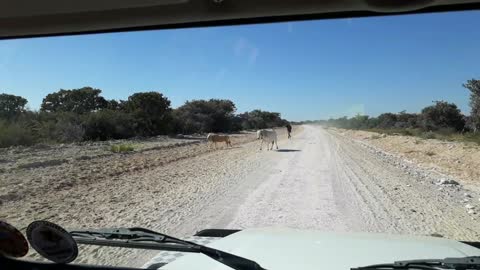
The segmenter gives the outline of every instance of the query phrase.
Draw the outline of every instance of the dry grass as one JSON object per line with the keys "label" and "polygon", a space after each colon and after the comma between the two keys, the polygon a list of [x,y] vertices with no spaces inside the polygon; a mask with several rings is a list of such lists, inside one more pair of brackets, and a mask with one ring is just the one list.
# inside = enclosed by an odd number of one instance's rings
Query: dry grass
{"label": "dry grass", "polygon": [[[422,139],[435,139],[445,141],[472,142],[480,145],[480,133],[456,133],[450,130],[440,130],[435,132],[431,131],[426,132],[419,129],[377,129],[369,129],[365,131],[391,135],[398,135],[411,136],[418,137]],[[372,135],[370,139],[378,139],[382,137],[376,135]],[[420,140],[416,140],[414,144],[418,144],[422,143]]]}
{"label": "dry grass", "polygon": [[112,145],[109,150],[115,153],[131,152],[135,150],[135,149],[134,145],[130,144],[121,144],[117,145]]}

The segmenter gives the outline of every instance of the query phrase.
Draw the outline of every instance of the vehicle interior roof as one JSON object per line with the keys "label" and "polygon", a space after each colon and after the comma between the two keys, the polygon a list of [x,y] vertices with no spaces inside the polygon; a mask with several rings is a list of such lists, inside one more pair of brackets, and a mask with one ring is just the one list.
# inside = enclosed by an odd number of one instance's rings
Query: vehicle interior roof
{"label": "vehicle interior roof", "polygon": [[215,25],[226,25],[329,18],[338,18],[441,11],[478,9],[480,1],[474,0],[319,0],[164,0],[41,0],[7,0],[0,2],[0,39],[57,35],[93,33],[139,30],[204,26]]}

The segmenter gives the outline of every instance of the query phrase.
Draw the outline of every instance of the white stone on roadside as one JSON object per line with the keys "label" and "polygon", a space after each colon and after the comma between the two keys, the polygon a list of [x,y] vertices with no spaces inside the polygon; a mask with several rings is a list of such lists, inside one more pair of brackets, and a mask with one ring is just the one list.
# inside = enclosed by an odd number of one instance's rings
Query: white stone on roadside
{"label": "white stone on roadside", "polygon": [[405,185],[408,187],[411,187],[411,185],[409,184]]}
{"label": "white stone on roadside", "polygon": [[472,215],[476,213],[475,212],[474,210],[468,210],[467,213]]}
{"label": "white stone on roadside", "polygon": [[465,208],[469,209],[473,209],[476,207],[470,204],[468,204],[464,206],[466,207]]}

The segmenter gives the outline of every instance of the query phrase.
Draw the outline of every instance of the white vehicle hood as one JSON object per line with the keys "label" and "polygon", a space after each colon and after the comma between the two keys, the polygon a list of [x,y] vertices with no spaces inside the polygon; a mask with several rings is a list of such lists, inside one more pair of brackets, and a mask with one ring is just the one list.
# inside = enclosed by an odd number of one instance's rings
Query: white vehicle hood
{"label": "white vehicle hood", "polygon": [[[365,266],[370,264],[389,263],[400,260],[442,258],[449,257],[480,256],[480,249],[475,248],[456,241],[433,237],[395,235],[362,233],[331,233],[303,230],[268,228],[266,229],[248,229],[231,235],[209,244],[208,246],[253,260],[260,264],[264,268],[270,270],[317,270],[321,269],[336,270],[347,270],[353,267]],[[232,269],[202,254],[188,254],[160,268],[167,270],[230,270]]]}

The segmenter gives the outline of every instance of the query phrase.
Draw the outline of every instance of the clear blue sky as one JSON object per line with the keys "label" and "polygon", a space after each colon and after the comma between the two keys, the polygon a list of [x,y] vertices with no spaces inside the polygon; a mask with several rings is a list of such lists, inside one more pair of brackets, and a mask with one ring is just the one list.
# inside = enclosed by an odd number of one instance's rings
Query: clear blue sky
{"label": "clear blue sky", "polygon": [[437,100],[446,100],[458,104],[463,112],[468,112],[468,92],[460,86],[469,78],[480,78],[480,12],[453,13],[333,20],[209,28],[153,31],[62,37],[0,41],[0,91],[27,97],[31,109],[38,109],[43,97],[52,91],[90,86],[102,89],[105,97],[111,99],[125,99],[134,92],[155,90],[164,93],[176,107],[191,99],[226,98],[235,101],[239,112],[258,108],[281,112],[282,116],[290,120],[317,119],[362,113],[373,115],[388,111],[397,112],[404,110],[415,112]]}

